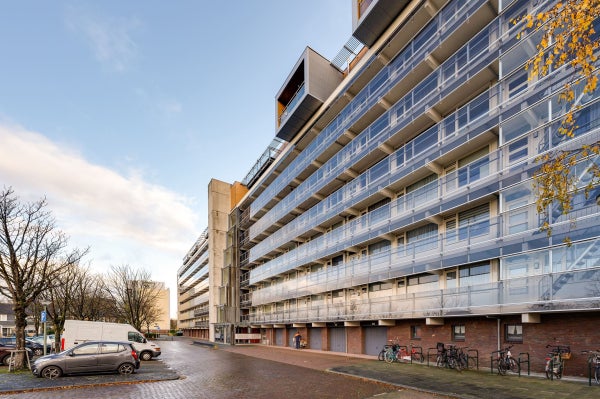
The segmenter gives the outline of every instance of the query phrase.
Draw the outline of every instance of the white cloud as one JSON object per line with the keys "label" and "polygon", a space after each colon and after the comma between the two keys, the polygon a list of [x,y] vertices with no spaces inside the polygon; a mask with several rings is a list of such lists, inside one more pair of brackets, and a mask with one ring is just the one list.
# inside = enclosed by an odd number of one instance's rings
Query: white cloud
{"label": "white cloud", "polygon": [[128,264],[149,270],[157,281],[166,281],[172,292],[176,291],[176,270],[181,264],[183,256],[195,241],[200,231],[195,227],[199,217],[190,207],[192,201],[162,187],[145,181],[137,172],[126,177],[103,166],[91,164],[75,151],[56,144],[40,134],[17,127],[0,124],[0,186],[12,186],[19,197],[26,202],[46,196],[50,209],[57,220],[57,227],[69,234],[71,245],[79,247],[92,247],[90,256],[93,270],[106,270],[112,265]]}
{"label": "white cloud", "polygon": [[77,34],[81,34],[91,48],[97,60],[106,65],[120,72],[125,71],[130,65],[135,58],[137,53],[137,45],[133,39],[132,34],[140,25],[140,21],[136,18],[123,18],[105,17],[98,15],[94,15],[86,10],[73,7],[67,10],[66,19],[66,23],[69,28]]}

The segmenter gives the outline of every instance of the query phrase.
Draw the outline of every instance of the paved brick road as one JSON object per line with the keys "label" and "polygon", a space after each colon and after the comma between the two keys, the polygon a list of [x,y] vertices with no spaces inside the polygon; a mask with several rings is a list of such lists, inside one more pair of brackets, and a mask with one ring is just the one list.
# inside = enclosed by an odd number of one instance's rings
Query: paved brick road
{"label": "paved brick road", "polygon": [[[367,398],[382,393],[394,391],[399,389],[388,385],[327,372],[316,366],[309,368],[252,357],[226,350],[219,350],[193,345],[184,340],[161,342],[163,360],[185,378],[180,380],[126,385],[102,386],[87,388],[67,389],[4,395],[0,398],[54,399],[63,398],[73,399],[84,398],[133,398],[137,399],[200,398],[220,399],[231,398],[267,398],[271,399],[284,398],[304,399],[309,398],[332,398],[357,399]],[[294,352],[290,350],[290,356],[297,360]],[[298,358],[307,354],[296,353]],[[66,383],[70,377],[64,377]]]}

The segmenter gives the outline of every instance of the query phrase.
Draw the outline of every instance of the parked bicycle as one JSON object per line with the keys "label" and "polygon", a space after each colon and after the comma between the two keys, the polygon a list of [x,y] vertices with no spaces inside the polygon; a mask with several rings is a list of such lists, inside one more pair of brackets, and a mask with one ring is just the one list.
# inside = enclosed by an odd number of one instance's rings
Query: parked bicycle
{"label": "parked bicycle", "polygon": [[468,356],[468,353],[466,353],[468,347],[456,347],[457,355],[457,360],[459,365],[461,369],[473,369],[477,367],[477,362],[475,358],[471,356]]}
{"label": "parked bicycle", "polygon": [[590,376],[591,379],[595,381],[596,384],[600,384],[600,350],[587,350],[581,352],[588,355],[588,361]]}
{"label": "parked bicycle", "polygon": [[464,367],[462,366],[467,363],[459,362],[458,350],[456,346],[449,344],[447,349],[443,343],[438,343],[437,346],[438,353],[436,359],[436,366],[441,368],[443,367],[455,369],[460,372]]}
{"label": "parked bicycle", "polygon": [[515,373],[520,373],[520,366],[518,361],[513,358],[510,349],[514,346],[512,345],[507,347],[502,350],[497,351],[497,361],[496,363],[499,374],[504,375],[509,371]]}
{"label": "parked bicycle", "polygon": [[396,350],[398,350],[399,346],[399,341],[398,337],[395,338],[391,340],[388,340],[388,344],[384,345],[384,346],[378,355],[378,360],[381,361],[385,361],[386,359],[386,353],[390,350],[395,349],[392,347],[397,346]]}
{"label": "parked bicycle", "polygon": [[398,355],[399,360],[414,362],[423,362],[424,358],[422,354],[422,351],[420,347],[416,347],[411,344],[410,347],[400,346],[400,352]]}
{"label": "parked bicycle", "polygon": [[549,352],[546,358],[545,372],[547,379],[558,379],[562,378],[563,373],[564,369],[564,361],[570,359],[571,355],[570,346],[559,346],[547,345],[546,348],[552,348],[551,352]]}
{"label": "parked bicycle", "polygon": [[387,348],[384,355],[384,359],[387,363],[391,363],[399,361],[400,345],[398,344],[392,344]]}

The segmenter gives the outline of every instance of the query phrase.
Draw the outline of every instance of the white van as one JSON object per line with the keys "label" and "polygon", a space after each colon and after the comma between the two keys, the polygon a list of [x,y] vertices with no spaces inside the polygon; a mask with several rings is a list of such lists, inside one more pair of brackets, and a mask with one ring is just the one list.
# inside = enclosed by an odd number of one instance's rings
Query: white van
{"label": "white van", "polygon": [[74,320],[66,320],[61,338],[61,350],[67,349],[83,342],[95,340],[130,341],[134,343],[135,348],[137,349],[142,360],[149,360],[160,355],[161,351],[160,347],[154,343],[148,340],[137,330],[129,324],[102,322]]}

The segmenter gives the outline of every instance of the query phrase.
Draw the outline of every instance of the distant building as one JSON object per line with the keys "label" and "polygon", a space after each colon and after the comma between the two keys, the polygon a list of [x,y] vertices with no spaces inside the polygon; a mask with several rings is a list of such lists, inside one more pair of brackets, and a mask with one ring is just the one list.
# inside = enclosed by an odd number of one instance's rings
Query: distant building
{"label": "distant building", "polygon": [[0,336],[10,336],[14,335],[15,331],[15,317],[14,312],[12,308],[12,304],[6,303],[0,303]]}
{"label": "distant building", "polygon": [[170,328],[170,289],[164,285],[166,283],[158,282],[153,282],[159,290],[159,294],[157,298],[157,305],[160,310],[159,313],[159,317],[151,327],[151,331],[160,333],[165,334],[169,332]]}

